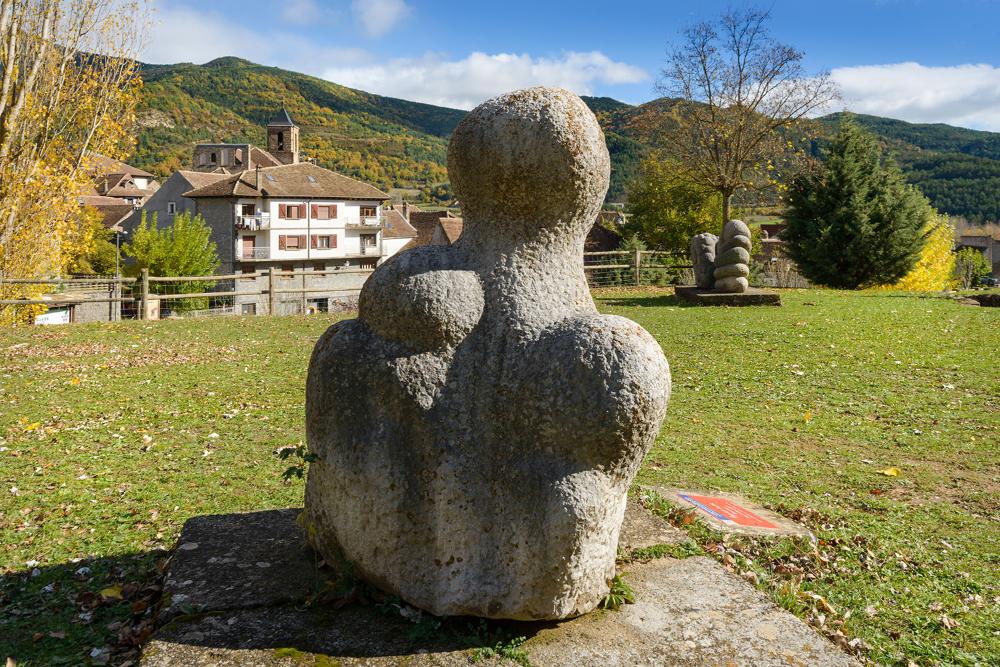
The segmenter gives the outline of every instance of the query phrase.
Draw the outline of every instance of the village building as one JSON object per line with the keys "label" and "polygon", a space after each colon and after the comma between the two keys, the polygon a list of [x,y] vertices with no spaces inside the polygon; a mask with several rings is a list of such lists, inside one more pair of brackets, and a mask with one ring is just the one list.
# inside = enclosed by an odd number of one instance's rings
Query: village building
{"label": "village building", "polygon": [[296,164],[300,161],[299,144],[299,129],[286,110],[282,109],[280,113],[268,123],[268,146],[267,151],[248,143],[239,144],[223,143],[199,143],[194,147],[192,159],[192,171],[220,174],[235,174],[243,171],[289,164]]}
{"label": "village building", "polygon": [[184,213],[194,215],[196,211],[196,201],[183,195],[187,192],[210,185],[228,177],[226,173],[207,173],[190,170],[182,170],[173,173],[146,202],[141,209],[134,211],[123,223],[124,230],[130,234],[139,224],[144,213],[150,221],[155,214],[158,227],[169,226],[177,215]]}
{"label": "village building", "polygon": [[[417,234],[401,215],[381,208],[388,195],[373,186],[306,162],[296,163],[246,171],[185,192],[183,196],[195,201],[195,211],[203,217],[210,228],[220,256],[222,274],[250,274],[269,271],[316,273],[312,276],[282,277],[297,288],[313,290],[307,297],[283,299],[282,312],[298,312],[304,309],[327,310],[333,301],[355,296],[367,277],[367,272],[343,271],[347,269],[374,269],[379,262],[397,252]],[[238,312],[248,314],[258,312],[265,307],[260,297],[237,297]]]}
{"label": "village building", "polygon": [[93,185],[80,195],[85,196],[98,196],[116,199],[121,203],[139,207],[158,190],[159,185],[153,174],[106,156],[94,153],[88,156],[88,167]]}

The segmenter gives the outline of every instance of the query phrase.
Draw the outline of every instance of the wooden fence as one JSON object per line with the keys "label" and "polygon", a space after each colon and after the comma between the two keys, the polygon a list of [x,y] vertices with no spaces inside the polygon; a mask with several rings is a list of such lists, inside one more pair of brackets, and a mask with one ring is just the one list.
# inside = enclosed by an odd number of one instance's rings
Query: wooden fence
{"label": "wooden fence", "polygon": [[[220,275],[167,277],[152,276],[144,269],[138,277],[85,277],[54,279],[0,279],[0,310],[43,306],[49,308],[69,307],[83,311],[89,309],[97,314],[76,319],[80,321],[105,321],[131,317],[142,319],[158,317],[160,305],[169,304],[168,311],[191,313],[194,309],[177,306],[185,301],[199,299],[208,305],[198,311],[240,315],[239,302],[254,302],[253,314],[279,314],[289,295],[297,296],[298,312],[307,312],[310,295],[332,295],[347,302],[356,299],[362,283],[372,269],[343,268],[317,271],[281,271],[272,267],[266,271]],[[687,257],[669,253],[648,251],[584,252],[584,272],[591,287],[681,284],[689,283],[691,266]],[[283,284],[290,278],[300,278],[301,286],[294,287]],[[107,305],[107,312],[94,310],[101,304]]]}

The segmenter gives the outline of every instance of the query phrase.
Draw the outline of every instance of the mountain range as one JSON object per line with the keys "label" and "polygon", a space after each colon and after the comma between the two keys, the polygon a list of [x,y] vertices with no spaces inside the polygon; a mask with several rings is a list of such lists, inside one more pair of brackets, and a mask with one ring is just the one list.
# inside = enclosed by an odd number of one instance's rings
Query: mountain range
{"label": "mountain range", "polygon": [[[139,135],[131,163],[162,177],[189,165],[195,142],[246,142],[265,145],[265,123],[284,106],[301,127],[301,150],[322,166],[365,180],[384,188],[409,190],[411,195],[450,197],[447,185],[446,154],[449,134],[464,116],[464,111],[371,94],[299,73],[261,65],[230,56],[203,64],[143,65],[144,89],[139,108]],[[856,115],[855,120],[878,136],[912,183],[916,184],[940,211],[975,221],[1000,220],[1000,134],[936,124],[914,124],[883,117]],[[608,200],[622,202],[628,184],[642,159],[657,147],[654,129],[677,101],[664,98],[633,106],[607,97],[584,97],[604,129],[612,159],[612,182]],[[818,118],[819,146],[837,131],[840,113]]]}

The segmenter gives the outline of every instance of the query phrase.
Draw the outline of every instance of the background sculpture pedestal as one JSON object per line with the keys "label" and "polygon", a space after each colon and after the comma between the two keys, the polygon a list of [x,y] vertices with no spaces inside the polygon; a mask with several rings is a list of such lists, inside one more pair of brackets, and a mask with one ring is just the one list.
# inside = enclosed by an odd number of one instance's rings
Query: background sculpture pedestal
{"label": "background sculpture pedestal", "polygon": [[678,298],[688,303],[698,305],[733,306],[774,305],[781,306],[780,296],[776,292],[749,287],[745,292],[737,293],[727,293],[691,286],[675,287],[675,293]]}

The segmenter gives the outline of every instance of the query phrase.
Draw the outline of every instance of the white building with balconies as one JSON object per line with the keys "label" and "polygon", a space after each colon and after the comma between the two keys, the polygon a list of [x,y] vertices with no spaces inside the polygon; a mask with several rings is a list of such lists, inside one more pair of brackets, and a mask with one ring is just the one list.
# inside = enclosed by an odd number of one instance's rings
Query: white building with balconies
{"label": "white building with balconies", "polygon": [[[388,195],[373,186],[306,162],[244,171],[184,193],[211,227],[221,260],[220,271],[224,274],[256,273],[274,268],[281,272],[324,272],[312,279],[313,288],[319,289],[325,284],[344,286],[345,280],[333,281],[330,274],[345,268],[370,269],[402,248],[417,233],[398,212],[381,207]],[[358,277],[357,289],[366,275],[357,273]]]}

